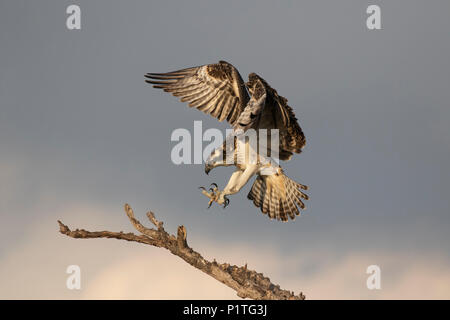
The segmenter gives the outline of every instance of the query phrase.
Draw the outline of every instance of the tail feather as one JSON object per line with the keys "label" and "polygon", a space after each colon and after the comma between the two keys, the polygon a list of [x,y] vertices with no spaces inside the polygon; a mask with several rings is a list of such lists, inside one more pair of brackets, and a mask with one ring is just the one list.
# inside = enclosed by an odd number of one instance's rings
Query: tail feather
{"label": "tail feather", "polygon": [[269,214],[269,218],[270,216],[269,209],[269,205],[270,195],[267,195],[267,187],[265,182],[263,180],[263,186],[262,184],[263,190],[262,189],[263,193],[262,198],[263,203],[261,207],[262,212],[265,214]]}
{"label": "tail feather", "polygon": [[298,207],[299,205],[301,209],[305,209],[306,208],[304,204],[301,199],[301,198],[308,199],[308,196],[302,192],[298,190],[298,184],[296,183],[292,180],[288,178],[287,184],[289,185],[288,191],[289,195],[290,198],[297,203]]}
{"label": "tail feather", "polygon": [[294,220],[297,215],[301,215],[299,209],[305,209],[306,207],[302,199],[307,200],[310,198],[300,190],[307,190],[308,187],[294,181],[288,177],[281,170],[277,173],[272,175],[258,175],[248,195],[248,199],[252,200],[255,206],[260,208],[263,214],[267,214],[269,218],[283,221]]}

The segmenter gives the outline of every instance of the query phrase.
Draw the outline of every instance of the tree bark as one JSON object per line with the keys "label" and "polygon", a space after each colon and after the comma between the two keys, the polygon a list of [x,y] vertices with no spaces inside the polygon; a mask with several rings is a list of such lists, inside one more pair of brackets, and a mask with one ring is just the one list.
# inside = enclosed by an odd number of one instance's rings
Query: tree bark
{"label": "tree bark", "polygon": [[262,273],[247,269],[247,265],[240,267],[226,263],[218,264],[215,259],[212,262],[205,259],[197,252],[188,246],[187,239],[187,233],[184,226],[179,226],[176,236],[168,233],[164,230],[162,221],[158,221],[152,212],[148,212],[147,216],[156,228],[148,228],[142,225],[134,216],[132,208],[126,203],[125,211],[132,225],[142,235],[137,235],[133,233],[102,231],[93,232],[82,229],[71,230],[58,219],[61,233],[70,237],[86,239],[93,238],[112,238],[142,243],[169,250],[173,254],[179,257],[194,267],[202,271],[236,291],[237,295],[242,298],[248,298],[258,300],[304,300],[305,296],[301,292],[297,295],[290,291],[281,289],[279,285],[272,284],[269,278],[264,277]]}

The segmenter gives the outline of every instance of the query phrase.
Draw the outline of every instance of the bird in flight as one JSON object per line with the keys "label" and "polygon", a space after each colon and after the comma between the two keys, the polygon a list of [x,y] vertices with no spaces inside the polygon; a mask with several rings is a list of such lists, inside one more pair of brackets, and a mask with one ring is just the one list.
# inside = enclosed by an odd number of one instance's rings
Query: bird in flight
{"label": "bird in flight", "polygon": [[[302,199],[307,200],[308,196],[301,190],[308,190],[307,186],[298,183],[286,176],[277,162],[271,161],[275,153],[278,160],[289,161],[294,153],[300,153],[307,142],[292,109],[287,103],[287,99],[281,96],[262,78],[254,73],[248,74],[249,81],[245,83],[236,68],[228,62],[220,61],[216,63],[183,69],[166,73],[149,73],[145,75],[147,82],[181,99],[181,102],[188,102],[190,106],[212,116],[220,121],[226,120],[233,127],[233,133],[226,137],[225,142],[210,154],[205,165],[205,173],[219,166],[235,166],[236,170],[231,176],[225,188],[221,192],[215,182],[208,191],[201,186],[202,193],[210,199],[209,205],[215,202],[226,207],[230,201],[227,196],[237,193],[256,174],[256,179],[247,197],[269,218],[284,221],[293,220],[300,213],[299,209],[306,209]],[[251,130],[255,130],[259,147],[266,138],[267,156],[265,157],[259,153],[255,161],[250,161],[249,156],[241,156],[256,148],[247,138],[238,138]],[[273,135],[277,138],[275,143],[270,139]]]}

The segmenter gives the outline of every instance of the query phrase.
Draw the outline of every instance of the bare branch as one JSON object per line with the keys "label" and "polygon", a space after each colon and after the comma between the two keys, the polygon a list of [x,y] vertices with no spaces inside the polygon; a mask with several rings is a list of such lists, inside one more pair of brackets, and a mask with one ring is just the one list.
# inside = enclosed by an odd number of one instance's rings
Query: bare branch
{"label": "bare branch", "polygon": [[166,232],[163,227],[163,222],[157,220],[152,212],[148,212],[147,217],[158,229],[148,228],[144,226],[134,217],[134,213],[130,206],[126,203],[125,211],[133,227],[142,234],[140,236],[133,233],[102,231],[91,232],[83,229],[77,229],[72,231],[60,221],[58,221],[61,233],[70,237],[86,239],[91,238],[113,238],[121,240],[133,241],[167,249],[173,254],[181,258],[186,262],[228,286],[236,291],[239,297],[260,300],[302,300],[306,298],[301,292],[297,296],[293,292],[281,289],[279,285],[275,285],[271,283],[270,279],[255,271],[247,269],[247,265],[240,267],[226,263],[218,264],[215,259],[211,262],[205,259],[197,252],[188,246],[186,228],[183,226],[179,226],[177,232],[177,237]]}

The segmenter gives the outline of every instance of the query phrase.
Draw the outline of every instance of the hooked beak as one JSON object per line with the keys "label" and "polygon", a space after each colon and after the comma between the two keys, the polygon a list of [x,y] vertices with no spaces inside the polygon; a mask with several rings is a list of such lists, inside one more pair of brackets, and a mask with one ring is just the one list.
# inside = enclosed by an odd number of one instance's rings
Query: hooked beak
{"label": "hooked beak", "polygon": [[208,176],[209,174],[209,173],[211,170],[212,169],[210,165],[209,167],[208,163],[206,166],[205,164],[205,172]]}

